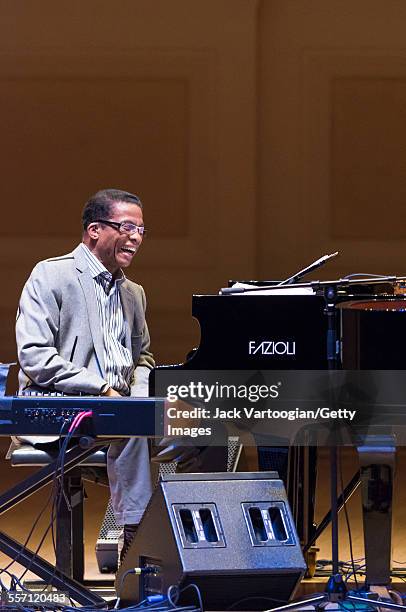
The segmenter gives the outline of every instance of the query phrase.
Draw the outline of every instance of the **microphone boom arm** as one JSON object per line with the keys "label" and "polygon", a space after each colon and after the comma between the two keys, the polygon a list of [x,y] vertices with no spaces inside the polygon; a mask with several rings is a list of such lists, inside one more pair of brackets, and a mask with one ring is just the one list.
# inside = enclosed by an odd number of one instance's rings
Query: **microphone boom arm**
{"label": "microphone boom arm", "polygon": [[295,283],[301,278],[307,274],[320,267],[326,263],[330,259],[338,255],[338,251],[331,254],[325,255],[318,259],[308,266],[295,274],[276,285],[278,287]]}

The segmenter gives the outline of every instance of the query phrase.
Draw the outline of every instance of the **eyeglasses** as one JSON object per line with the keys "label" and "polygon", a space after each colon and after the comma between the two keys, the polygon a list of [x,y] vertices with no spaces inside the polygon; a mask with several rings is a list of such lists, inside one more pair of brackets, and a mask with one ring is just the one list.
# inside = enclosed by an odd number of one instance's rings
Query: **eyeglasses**
{"label": "eyeglasses", "polygon": [[121,222],[116,222],[100,219],[98,219],[93,222],[103,223],[107,225],[116,229],[123,234],[127,234],[131,235],[137,232],[140,236],[145,237],[146,233],[146,229],[143,225],[139,226],[133,223],[125,221]]}

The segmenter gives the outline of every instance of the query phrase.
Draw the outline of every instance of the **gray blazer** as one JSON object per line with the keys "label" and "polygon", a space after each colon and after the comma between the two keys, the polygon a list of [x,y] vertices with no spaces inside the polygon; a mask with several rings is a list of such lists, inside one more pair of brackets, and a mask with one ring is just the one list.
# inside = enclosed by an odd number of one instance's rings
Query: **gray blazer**
{"label": "gray blazer", "polygon": [[[82,392],[97,396],[106,384],[102,336],[93,281],[80,245],[72,253],[40,262],[36,265],[23,289],[17,314],[16,335],[20,367],[19,380],[19,391],[28,390],[53,391],[75,394]],[[135,370],[131,386],[131,395],[148,395],[147,381],[150,369],[154,366],[154,360],[149,350],[150,340],[145,317],[146,300],[143,287],[126,279],[121,285],[120,289],[125,325],[125,346],[132,351]]]}

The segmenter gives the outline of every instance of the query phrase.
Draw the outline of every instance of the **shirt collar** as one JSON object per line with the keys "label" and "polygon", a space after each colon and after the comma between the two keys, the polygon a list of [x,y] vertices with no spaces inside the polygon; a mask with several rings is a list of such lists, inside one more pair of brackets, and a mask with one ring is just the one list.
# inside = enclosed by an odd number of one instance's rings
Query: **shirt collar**
{"label": "shirt collar", "polygon": [[[80,243],[82,248],[90,271],[92,278],[94,279],[100,276],[111,284],[112,280],[112,274],[106,268],[102,263],[90,250],[84,243]],[[122,270],[120,269],[116,278],[115,277],[115,281],[118,285],[123,283],[126,278]]]}

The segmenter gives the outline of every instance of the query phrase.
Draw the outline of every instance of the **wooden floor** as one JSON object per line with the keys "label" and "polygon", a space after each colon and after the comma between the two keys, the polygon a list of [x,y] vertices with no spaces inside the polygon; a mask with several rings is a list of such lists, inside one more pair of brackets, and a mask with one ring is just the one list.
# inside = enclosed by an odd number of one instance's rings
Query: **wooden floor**
{"label": "wooden floor", "polygon": [[[89,483],[85,486],[88,497],[85,506],[85,528],[86,578],[105,578],[98,571],[94,548],[109,496],[108,488]],[[406,488],[403,486],[406,472],[406,449],[399,449],[398,458],[393,528],[393,551],[394,567],[399,563],[406,567]],[[0,517],[0,530],[23,542],[49,494],[50,488],[45,488]],[[321,518],[329,508],[329,459],[327,449],[320,449],[319,459],[317,495],[317,521]],[[0,487],[3,492],[34,471],[28,468],[13,468],[4,459],[9,443],[8,439],[0,437]],[[347,504],[352,533],[355,559],[364,557],[361,517],[361,504],[358,490]],[[348,481],[357,469],[357,458],[353,449],[344,449],[342,459],[344,482]],[[347,530],[343,513],[340,513],[340,538],[339,536],[340,559],[349,561],[350,557]],[[331,532],[328,528],[316,544],[320,548],[318,559],[331,559]],[[35,548],[49,521],[49,512],[45,512],[29,545],[31,549]],[[51,562],[54,560],[50,538],[48,538],[41,550],[41,555]],[[0,567],[4,568],[10,560],[0,554]],[[14,564],[10,570],[19,575],[23,569]]]}

